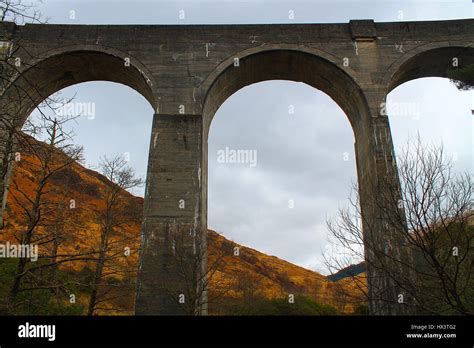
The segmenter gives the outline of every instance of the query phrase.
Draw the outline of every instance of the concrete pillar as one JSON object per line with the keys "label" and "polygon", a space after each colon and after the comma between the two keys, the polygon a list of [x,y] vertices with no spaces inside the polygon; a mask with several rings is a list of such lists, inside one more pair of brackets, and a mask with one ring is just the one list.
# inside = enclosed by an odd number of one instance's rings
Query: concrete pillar
{"label": "concrete pillar", "polygon": [[[154,114],[150,146],[142,232],[141,250],[135,311],[137,315],[157,314],[162,315],[188,315],[193,293],[197,289],[200,267],[206,260],[205,238],[206,234],[201,225],[201,143],[202,117],[194,115],[170,115]],[[201,307],[206,300],[202,298]]]}
{"label": "concrete pillar", "polygon": [[404,239],[405,223],[405,212],[399,205],[401,201],[400,183],[397,170],[394,150],[388,117],[383,112],[380,103],[373,103],[371,110],[373,115],[364,128],[363,136],[359,136],[356,142],[357,166],[359,184],[360,202],[363,219],[363,233],[368,284],[370,297],[369,306],[370,313],[376,315],[405,315],[414,313],[413,305],[409,290],[410,271],[403,264],[411,264],[411,254]]}

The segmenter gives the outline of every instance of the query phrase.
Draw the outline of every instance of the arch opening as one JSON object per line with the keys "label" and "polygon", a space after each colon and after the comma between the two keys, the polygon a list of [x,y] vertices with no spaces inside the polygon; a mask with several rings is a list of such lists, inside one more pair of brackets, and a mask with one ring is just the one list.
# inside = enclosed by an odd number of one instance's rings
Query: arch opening
{"label": "arch opening", "polygon": [[472,121],[473,91],[459,91],[453,83],[446,78],[438,77],[427,77],[408,81],[398,86],[387,95],[387,113],[389,118],[394,145],[396,153],[405,150],[408,142],[414,142],[418,136],[426,144],[443,144],[445,155],[454,158],[454,167],[472,170],[472,138],[473,126]]}
{"label": "arch opening", "polygon": [[364,136],[370,113],[366,100],[360,88],[351,76],[340,68],[336,64],[318,56],[307,52],[292,50],[268,50],[258,53],[253,53],[239,60],[238,66],[233,66],[233,59],[229,61],[229,66],[222,71],[215,79],[207,92],[203,108],[202,151],[202,201],[201,218],[203,226],[207,226],[208,148],[208,138],[211,122],[217,110],[229,97],[242,88],[251,84],[271,80],[284,80],[298,82],[302,82],[327,94],[344,112],[351,124],[355,140]]}
{"label": "arch opening", "polygon": [[[256,234],[266,229],[277,232],[276,225],[280,225],[282,231],[306,221],[306,227],[301,227],[300,232],[318,229],[318,233],[325,228],[325,212],[337,213],[337,202],[345,201],[352,181],[357,179],[355,161],[353,133],[344,113],[330,97],[308,85],[284,80],[271,80],[246,86],[230,97],[218,110],[211,126],[209,141],[209,184],[211,219],[209,226],[220,231],[226,236],[233,237],[239,225],[245,228],[245,236],[252,237],[253,230]],[[281,256],[300,265],[310,267],[308,263],[285,253]],[[251,239],[239,239],[245,245],[254,246],[263,251],[273,252],[262,245],[253,245]],[[301,244],[302,249],[310,248],[310,242]],[[311,240],[314,235],[304,233]],[[248,227],[252,223],[261,227]],[[295,214],[300,215],[294,222]]]}
{"label": "arch opening", "polygon": [[[21,136],[18,149],[22,157],[14,162],[5,214],[4,236],[11,244],[28,230],[26,226],[31,226],[29,216],[36,208],[32,203],[36,198],[41,204],[41,213],[31,230],[29,243],[37,248],[39,255],[55,260],[55,254],[68,260],[46,269],[44,274],[50,274],[50,269],[54,266],[54,273],[37,282],[55,282],[74,293],[79,301],[73,304],[63,301],[59,294],[53,295],[49,288],[42,290],[34,289],[32,300],[25,305],[18,305],[18,314],[61,314],[70,313],[76,315],[104,315],[112,312],[133,315],[135,296],[134,290],[140,243],[139,239],[143,212],[143,199],[135,196],[143,195],[143,186],[125,185],[110,173],[111,166],[118,172],[127,167],[135,169],[136,177],[145,178],[153,111],[140,93],[122,84],[111,82],[96,81],[76,84],[58,92],[68,100],[74,96],[70,109],[67,104],[60,114],[56,114],[57,110],[35,110],[30,117],[33,123],[45,122],[44,133]],[[73,122],[67,122],[58,127],[55,149],[48,153],[53,137],[53,125],[51,121],[78,110],[73,106],[79,106],[81,112]],[[34,263],[25,267],[25,275],[19,284],[26,287],[35,273]],[[62,153],[75,155],[74,146],[84,146],[84,162],[79,160],[80,156],[67,159]],[[73,288],[73,282],[84,284],[81,290]],[[85,254],[91,255],[91,259],[85,261],[80,257]],[[93,280],[89,275],[98,273],[100,263],[100,275]],[[10,282],[4,282],[2,290],[8,289]],[[111,194],[116,187],[122,187],[119,193]],[[117,100],[126,100],[127,104],[116,103]]]}
{"label": "arch opening", "polygon": [[[387,112],[392,127],[396,153],[400,151],[405,144],[419,134],[421,139],[425,141],[439,144],[447,140],[448,151],[457,157],[461,153],[465,158],[472,157],[467,152],[461,149],[461,142],[465,147],[472,132],[472,124],[471,120],[473,91],[460,91],[456,86],[459,81],[468,86],[473,86],[472,74],[456,74],[452,73],[474,65],[474,47],[447,46],[428,49],[415,54],[398,65],[390,80],[387,96]],[[452,115],[447,127],[445,123],[447,115]],[[446,103],[440,101],[451,101],[452,99],[457,101]],[[408,119],[410,121],[409,128],[406,123]],[[460,135],[453,138],[451,134]]]}
{"label": "arch opening", "polygon": [[[470,263],[464,261],[469,249],[469,240],[472,227],[470,203],[472,194],[471,185],[473,150],[473,129],[472,117],[474,96],[472,74],[464,74],[472,70],[474,59],[474,49],[469,47],[444,47],[426,51],[413,56],[404,62],[393,76],[387,96],[387,113],[390,123],[395,153],[401,161],[397,165],[402,200],[406,208],[405,213],[406,228],[416,237],[412,240],[438,240],[431,248],[426,250],[418,243],[412,241],[408,244],[413,251],[413,279],[417,280],[413,292],[418,304],[417,312],[421,314],[430,313],[444,314],[449,313],[463,313],[470,303],[468,297],[460,296],[459,305],[453,306],[445,296],[445,278],[455,275],[453,283],[454,293],[464,294],[467,289],[472,288],[472,281],[463,276],[470,273]],[[444,257],[443,251],[444,245],[464,251],[456,262]],[[432,265],[442,259],[448,270],[446,274],[438,274]],[[433,263],[425,262],[431,258]],[[464,186],[467,194],[463,195]]]}
{"label": "arch opening", "polygon": [[[229,66],[217,77],[207,93],[203,109],[202,184],[202,213],[201,218],[204,226],[208,227],[208,218],[207,214],[208,204],[208,163],[215,164],[217,158],[209,158],[219,154],[209,152],[216,150],[215,143],[208,143],[215,115],[232,103],[232,100],[247,91],[260,91],[267,84],[277,84],[281,86],[296,85],[303,89],[310,90],[314,95],[319,91],[324,93],[325,102],[329,103],[349,120],[350,128],[346,122],[346,132],[344,137],[348,135],[350,144],[344,142],[338,143],[346,149],[330,159],[330,167],[334,168],[334,162],[340,161],[343,166],[353,165],[353,169],[357,174],[354,146],[354,139],[363,136],[365,126],[369,120],[369,113],[366,101],[358,85],[346,72],[327,60],[308,53],[289,50],[274,50],[253,54],[244,58],[239,59],[239,66]],[[238,145],[229,145],[231,151],[234,147],[249,151],[255,146],[242,144],[242,139],[246,133],[254,133],[253,124],[257,120],[251,119],[243,122],[248,130],[237,130],[244,117],[234,124],[230,120],[231,133]],[[288,208],[292,201],[291,192],[277,195],[281,202],[269,202],[277,211],[286,210],[293,212],[299,210]],[[245,188],[258,198],[266,190],[270,189],[267,185],[263,187],[257,186],[251,188],[252,184]],[[346,185],[340,184],[340,202],[345,201],[350,188],[350,179]],[[210,180],[216,180],[216,175],[222,179],[234,178],[232,170],[228,168],[227,173],[222,174],[211,173]],[[250,174],[252,168],[241,168],[240,174],[255,184]],[[212,202],[209,208],[225,205],[221,202]],[[325,221],[311,222],[324,229]],[[281,112],[292,118],[288,114],[290,105],[287,105]],[[239,108],[236,112],[233,119],[237,120],[241,111],[246,112]],[[310,200],[303,199],[305,207],[311,206]],[[310,144],[312,140],[308,139],[308,147],[316,148],[317,144]],[[229,205],[229,197],[237,198],[234,194],[230,194],[225,203]],[[269,178],[273,174],[271,170],[263,176]],[[236,238],[232,233],[228,235],[245,244],[242,239]],[[327,174],[331,171],[326,167],[320,169]],[[217,229],[226,237],[226,231],[220,229],[220,225]],[[234,214],[244,213],[249,209],[242,209]],[[239,186],[233,180],[232,185],[236,190]],[[302,203],[297,197],[293,205]],[[230,205],[234,207],[240,205],[237,201]],[[309,262],[298,264],[310,267]],[[299,217],[310,218],[307,213]],[[281,131],[291,132],[290,127]],[[268,124],[272,124],[272,118],[268,118]],[[225,151],[225,147],[220,146],[219,150]],[[341,126],[346,121],[340,119]],[[277,253],[265,250],[272,255]],[[333,116],[326,119],[334,121]],[[230,220],[237,224],[243,222]],[[321,173],[327,180],[328,175]],[[213,214],[212,218],[214,223],[216,217]],[[303,173],[293,173],[298,176]],[[299,180],[305,182],[308,178]],[[279,104],[280,100],[272,104]],[[329,175],[332,181],[334,176]],[[284,258],[288,256],[279,254]],[[264,214],[267,219],[269,214]],[[345,173],[353,173],[353,170]],[[308,170],[303,170],[309,174]],[[280,240],[280,244],[285,242]]]}
{"label": "arch opening", "polygon": [[[58,108],[53,108],[41,104],[28,116],[28,123],[41,124],[43,119],[51,120],[56,117],[60,120],[69,120],[62,125],[62,131],[66,134],[71,134],[73,143],[83,147],[83,158],[82,165],[93,170],[97,170],[105,155],[110,159],[116,155],[123,156],[139,177],[146,178],[151,127],[154,111],[146,99],[134,89],[120,83],[105,81],[89,81],[76,84],[62,89],[54,94],[52,100],[58,99]],[[47,141],[49,135],[41,128],[41,132],[32,136],[39,141]],[[144,197],[144,187],[132,188],[131,193]],[[125,105],[116,101],[126,101]]]}

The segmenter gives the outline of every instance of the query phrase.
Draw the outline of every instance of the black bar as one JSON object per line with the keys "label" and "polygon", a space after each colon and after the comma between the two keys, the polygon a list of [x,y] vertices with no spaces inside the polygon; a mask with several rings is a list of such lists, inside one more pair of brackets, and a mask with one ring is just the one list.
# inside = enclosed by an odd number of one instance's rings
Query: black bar
{"label": "black bar", "polygon": [[[31,317],[22,316],[12,317],[2,316],[0,320],[0,348],[15,346],[36,345],[79,345],[92,344],[109,345],[172,344],[176,343],[199,344],[245,344],[249,343],[264,344],[289,344],[293,346],[299,344],[344,344],[351,345],[358,344],[436,346],[442,344],[450,347],[461,346],[472,347],[474,322],[473,317],[448,316],[444,317],[434,317],[430,316],[418,317],[339,316],[325,317],[168,317],[164,316],[132,317],[61,317],[57,316]],[[37,325],[55,325],[55,341],[50,341],[46,338],[19,338],[19,326],[27,323]],[[433,334],[455,334],[456,337],[433,338]],[[408,338],[406,334],[421,334],[424,338]]]}

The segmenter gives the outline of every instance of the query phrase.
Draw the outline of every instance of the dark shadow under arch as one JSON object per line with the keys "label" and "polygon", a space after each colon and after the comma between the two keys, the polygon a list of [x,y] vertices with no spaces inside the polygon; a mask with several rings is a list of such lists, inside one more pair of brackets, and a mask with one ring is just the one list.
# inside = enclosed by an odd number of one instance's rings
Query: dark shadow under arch
{"label": "dark shadow under arch", "polygon": [[203,110],[204,134],[207,134],[214,115],[217,110],[224,101],[241,88],[259,82],[271,80],[286,80],[305,83],[329,95],[342,109],[346,114],[353,128],[357,127],[362,118],[361,113],[366,112],[368,109],[366,101],[359,86],[350,75],[337,65],[321,57],[303,51],[293,50],[278,50],[274,49],[252,54],[239,59],[238,66],[231,65],[224,70],[213,82],[206,95]]}
{"label": "dark shadow under arch", "polygon": [[[388,88],[388,93],[398,86],[411,80],[426,77],[439,77],[450,78],[449,72],[456,68],[461,69],[469,65],[474,64],[474,48],[470,47],[464,47],[452,46],[450,47],[442,47],[429,49],[416,54],[404,61],[397,69],[391,77]],[[458,67],[453,67],[453,59],[457,58]],[[460,81],[468,82],[463,80]]]}
{"label": "dark shadow under arch", "polygon": [[152,83],[142,70],[133,65],[133,58],[129,64],[122,58],[105,52],[86,50],[56,54],[39,61],[30,67],[21,72],[19,76],[13,81],[2,96],[3,102],[16,104],[15,114],[24,119],[44,100],[56,92],[73,85],[84,82],[95,81],[105,81],[114,82],[126,85],[137,91],[151,104],[152,108],[156,110],[156,100],[152,90]]}

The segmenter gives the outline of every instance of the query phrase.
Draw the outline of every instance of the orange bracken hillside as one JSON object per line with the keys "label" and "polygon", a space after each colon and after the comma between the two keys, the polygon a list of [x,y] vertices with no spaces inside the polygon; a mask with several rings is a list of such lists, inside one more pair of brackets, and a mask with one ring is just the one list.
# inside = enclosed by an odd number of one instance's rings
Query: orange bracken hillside
{"label": "orange bracken hillside", "polygon": [[[348,278],[333,282],[319,273],[300,267],[278,258],[261,253],[256,250],[231,242],[216,232],[208,230],[209,266],[219,260],[219,267],[212,277],[210,289],[210,298],[220,295],[219,301],[240,299],[243,295],[243,287],[246,282],[254,287],[254,295],[268,299],[285,298],[290,294],[301,295],[314,299],[319,303],[332,305],[341,312],[350,313],[355,310],[354,298],[362,299],[361,291]],[[59,201],[63,199],[67,202],[74,201],[75,207],[73,211],[76,220],[81,220],[80,224],[66,230],[67,235],[60,246],[61,254],[86,252],[97,246],[100,240],[99,224],[93,216],[102,203],[101,197],[110,182],[100,174],[84,167],[78,163],[74,163],[71,168],[60,173],[52,178],[47,199]],[[7,203],[6,225],[0,238],[13,243],[24,228],[24,216],[20,206],[13,197],[18,194],[17,185],[25,194],[33,196],[35,179],[34,158],[22,153],[22,160],[16,163]],[[143,204],[143,199],[124,191],[121,204],[124,214],[130,215],[130,222],[125,227],[127,233],[133,237],[130,243],[131,255],[118,261],[126,264],[132,269],[137,269],[140,234],[140,214]],[[132,314],[134,294],[132,289],[125,299],[108,304],[110,308],[121,308],[117,311],[110,311],[106,314]],[[92,270],[94,265],[89,261],[64,263],[61,269],[70,272],[82,272],[87,268]],[[211,313],[219,313],[210,302]],[[136,275],[133,271],[129,277],[132,282]],[[84,295],[80,301],[85,303],[87,299]],[[40,249],[40,253],[48,251]],[[220,294],[221,289],[226,290]],[[62,195],[56,193],[61,191]]]}

